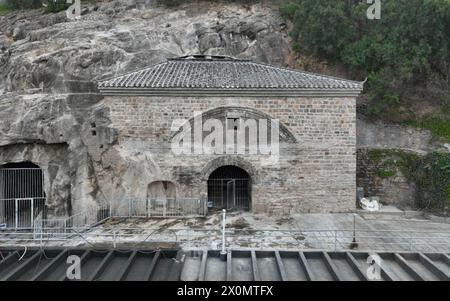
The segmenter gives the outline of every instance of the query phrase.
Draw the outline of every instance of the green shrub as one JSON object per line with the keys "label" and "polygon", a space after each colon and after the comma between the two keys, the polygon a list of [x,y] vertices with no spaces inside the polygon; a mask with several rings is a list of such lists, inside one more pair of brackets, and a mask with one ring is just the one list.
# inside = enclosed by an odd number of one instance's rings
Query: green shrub
{"label": "green shrub", "polygon": [[6,0],[6,3],[10,9],[14,10],[17,9],[33,9],[42,7],[42,0]]}
{"label": "green shrub", "polygon": [[281,15],[291,20],[293,20],[295,17],[296,12],[300,9],[300,8],[299,4],[291,2],[290,2],[283,5],[280,7],[280,11]]}
{"label": "green shrub", "polygon": [[[215,1],[208,0],[156,0],[156,4],[161,6],[170,7],[176,7],[182,4],[188,3],[193,2],[191,3],[200,2],[214,2]],[[244,4],[248,5],[258,3],[262,1],[260,0],[215,0],[216,3],[217,2],[226,2],[231,3]],[[274,1],[276,0],[271,0]]]}
{"label": "green shrub", "polygon": [[[367,2],[358,0],[293,0],[280,8],[281,14],[292,21],[293,27],[291,35],[298,45],[302,45],[302,50],[329,62],[341,65],[353,71],[355,77],[368,77],[366,92],[372,102],[367,113],[379,117],[386,117],[405,106],[412,100],[418,86],[426,87],[426,83],[432,83],[437,78],[442,80],[449,91],[448,69],[450,65],[450,0],[382,0],[381,20],[370,20],[366,18]],[[448,101],[448,93],[437,93],[434,100],[439,102]],[[412,89],[411,95],[406,93]]]}
{"label": "green shrub", "polygon": [[396,171],[394,170],[379,170],[377,173],[378,176],[382,178],[388,178],[392,177],[396,175]]}
{"label": "green shrub", "polygon": [[382,114],[390,115],[392,120],[393,115],[397,112],[402,103],[400,96],[394,92],[390,90],[385,79],[380,78],[380,75],[373,73],[368,75],[367,93],[372,100],[367,109],[365,113],[370,116],[378,116]]}
{"label": "green shrub", "polygon": [[416,188],[416,199],[415,201],[417,208],[431,210],[439,210],[441,213],[446,207],[450,207],[450,154],[447,153],[433,152],[424,156],[420,156],[400,150],[369,150],[368,157],[372,163],[376,171],[376,175],[382,178],[389,178],[395,175],[399,170],[409,182],[414,184]]}
{"label": "green shrub", "polygon": [[45,3],[46,9],[45,7],[46,12],[50,13],[54,13],[59,12],[65,10],[72,5],[70,4],[68,4],[67,1],[63,0],[44,0],[44,5]]}
{"label": "green shrub", "polygon": [[409,179],[413,180],[417,188],[417,197],[416,201],[419,208],[426,209],[437,209],[439,210],[450,207],[450,154],[435,152],[427,155],[420,160],[417,164],[413,166],[411,175]]}
{"label": "green shrub", "polygon": [[419,120],[409,120],[405,122],[405,124],[411,126],[419,128],[426,129],[430,130],[434,137],[441,139],[446,142],[450,142],[450,116],[441,115],[435,114]]}
{"label": "green shrub", "polygon": [[420,158],[418,155],[400,150],[392,149],[388,149],[386,150],[370,150],[368,153],[368,158],[372,163],[376,170],[377,177],[385,178],[389,178],[395,176],[399,170],[407,179],[411,173],[412,168]]}
{"label": "green shrub", "polygon": [[11,10],[9,6],[6,4],[0,4],[0,15],[2,15],[10,11]]}

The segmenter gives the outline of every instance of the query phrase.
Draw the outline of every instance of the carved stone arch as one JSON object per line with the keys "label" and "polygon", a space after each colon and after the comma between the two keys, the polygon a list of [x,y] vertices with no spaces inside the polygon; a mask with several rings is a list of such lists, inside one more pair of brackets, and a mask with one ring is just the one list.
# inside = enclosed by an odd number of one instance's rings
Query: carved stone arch
{"label": "carved stone arch", "polygon": [[[223,120],[227,115],[229,113],[245,118],[251,118],[257,120],[261,119],[272,120],[272,116],[257,109],[249,107],[235,106],[222,106],[224,107],[219,107],[202,112],[202,116],[203,120],[208,119],[216,119]],[[292,143],[296,143],[297,140],[292,132],[280,121],[279,124],[280,142]],[[187,121],[193,129],[194,116]],[[172,134],[171,139],[182,131],[182,126],[180,129]],[[271,122],[268,123],[268,128],[271,129]]]}
{"label": "carved stone arch", "polygon": [[237,210],[250,211],[252,208],[252,186],[256,183],[258,177],[255,168],[248,162],[240,157],[228,156],[224,156],[215,159],[208,163],[203,170],[202,174],[202,178],[207,189],[207,198],[209,206],[216,209]]}
{"label": "carved stone arch", "polygon": [[202,176],[202,181],[206,183],[209,177],[216,169],[220,167],[229,165],[236,166],[242,169],[248,173],[253,184],[257,184],[259,181],[258,172],[251,163],[241,157],[237,156],[223,156],[216,158],[209,162],[203,169],[201,174]]}
{"label": "carved stone arch", "polygon": [[177,187],[175,183],[171,181],[159,180],[161,181],[153,181],[147,185],[147,198],[160,199],[175,199],[177,196]]}

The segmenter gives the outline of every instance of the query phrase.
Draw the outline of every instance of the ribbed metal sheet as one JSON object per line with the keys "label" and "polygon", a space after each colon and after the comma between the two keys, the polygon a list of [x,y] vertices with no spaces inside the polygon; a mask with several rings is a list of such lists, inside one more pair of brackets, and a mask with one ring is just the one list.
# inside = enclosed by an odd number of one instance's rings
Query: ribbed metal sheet
{"label": "ribbed metal sheet", "polygon": [[69,266],[66,262],[68,255],[78,255],[81,260],[81,280],[92,281],[100,280],[125,281],[152,281],[156,280],[173,281],[183,280],[190,281],[307,281],[315,280],[347,281],[364,281],[369,280],[367,272],[369,266],[368,259],[369,255],[378,255],[381,259],[380,280],[391,281],[407,280],[446,281],[450,280],[450,256],[444,253],[425,254],[419,253],[382,253],[310,251],[306,252],[278,251],[232,251],[228,253],[226,262],[221,260],[217,251],[145,250],[100,250],[78,249],[43,249],[27,250],[25,254],[23,249],[14,250],[1,250],[3,258],[0,262],[0,281],[27,280],[61,281],[66,280],[66,271]]}

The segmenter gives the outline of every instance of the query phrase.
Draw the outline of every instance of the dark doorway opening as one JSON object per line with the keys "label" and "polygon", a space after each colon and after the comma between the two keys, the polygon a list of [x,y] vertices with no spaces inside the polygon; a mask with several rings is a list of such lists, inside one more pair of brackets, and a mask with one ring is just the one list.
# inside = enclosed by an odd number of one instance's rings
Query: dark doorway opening
{"label": "dark doorway opening", "polygon": [[44,189],[44,175],[42,169],[38,166],[30,162],[21,162],[19,163],[10,163],[0,166],[0,227],[20,229],[29,229],[33,227],[34,221],[40,214],[45,215],[45,201],[46,199]]}
{"label": "dark doorway opening", "polygon": [[242,210],[249,211],[251,208],[251,179],[248,173],[244,170],[236,166],[228,165],[217,168],[210,176],[208,180],[208,201],[212,206],[212,207],[217,209],[238,210]]}

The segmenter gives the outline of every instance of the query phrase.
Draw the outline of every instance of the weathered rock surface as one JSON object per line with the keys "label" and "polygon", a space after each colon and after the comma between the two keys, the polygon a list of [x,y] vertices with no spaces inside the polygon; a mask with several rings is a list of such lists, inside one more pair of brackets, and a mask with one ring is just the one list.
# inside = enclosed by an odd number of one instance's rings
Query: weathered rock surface
{"label": "weathered rock surface", "polygon": [[432,137],[430,131],[426,130],[420,130],[403,126],[391,124],[385,124],[381,122],[370,122],[361,117],[357,119],[357,144],[359,149],[400,149],[420,154],[424,154],[432,150],[437,149],[445,150],[443,143],[438,141]]}
{"label": "weathered rock surface", "polygon": [[152,170],[152,166],[145,166],[140,162],[152,162],[151,158],[140,158],[141,154],[129,154],[113,147],[116,137],[115,131],[109,127],[108,113],[97,93],[95,81],[144,67],[174,56],[196,53],[228,55],[243,58],[250,58],[277,65],[284,65],[289,49],[284,23],[276,11],[260,5],[246,6],[231,4],[190,4],[172,9],[156,6],[149,1],[113,1],[92,5],[84,5],[82,17],[74,21],[67,19],[65,13],[47,14],[40,10],[30,10],[11,13],[0,17],[0,95],[0,164],[10,162],[33,161],[44,170],[47,203],[54,214],[63,215],[78,212],[93,203],[108,198],[110,189],[127,194],[126,189],[134,189],[142,175]]}
{"label": "weathered rock surface", "polygon": [[[133,189],[140,177],[153,167],[140,164],[143,154],[125,153],[115,145],[116,133],[110,126],[107,109],[103,106],[101,97],[97,94],[95,81],[141,68],[170,57],[195,53],[228,55],[283,66],[289,62],[290,49],[286,26],[276,9],[261,5],[248,5],[212,3],[205,2],[185,4],[174,9],[155,6],[152,1],[122,0],[83,5],[83,14],[79,20],[68,20],[64,12],[49,15],[40,10],[17,11],[0,17],[0,165],[9,162],[32,161],[42,167],[48,180],[45,184],[50,205],[58,215],[73,213],[97,201],[108,198],[108,187]],[[358,144],[364,148],[403,148],[425,152],[435,147],[427,142],[430,137],[429,133],[392,128],[363,121],[358,123]],[[99,189],[99,181],[107,188],[103,191]],[[146,158],[144,162],[151,162],[151,158]],[[57,169],[58,161],[63,162]]]}
{"label": "weathered rock surface", "polygon": [[[44,184],[47,197],[47,204],[53,214],[64,215],[88,205],[98,199],[98,188],[95,174],[93,168],[93,155],[87,148],[102,144],[105,151],[114,141],[114,131],[109,129],[107,120],[100,118],[103,113],[99,97],[95,95],[83,94],[70,95],[66,94],[51,95],[47,94],[38,94],[18,95],[14,93],[8,93],[0,96],[0,165],[7,163],[30,161],[40,166],[44,173]],[[96,130],[98,134],[93,142],[90,121],[93,117],[97,121]]]}
{"label": "weathered rock surface", "polygon": [[[113,1],[86,6],[85,12],[79,20],[71,21],[67,19],[64,12],[53,14],[45,14],[40,10],[34,10],[11,13],[0,18],[0,75],[1,79],[0,87],[8,91],[24,90],[42,87],[45,91],[60,92],[62,82],[73,81],[86,82],[109,77],[159,62],[168,57],[195,53],[228,55],[243,58],[249,58],[277,65],[283,65],[290,49],[284,23],[276,11],[261,5],[244,6],[236,4],[200,3],[181,6],[174,9],[159,7],[153,4],[141,4],[137,1]],[[71,85],[68,90],[86,93],[84,86]]]}
{"label": "weathered rock surface", "polygon": [[427,130],[420,130],[403,126],[378,122],[370,122],[361,116],[357,120],[357,145],[358,149],[357,156],[357,185],[364,188],[366,196],[378,196],[383,204],[394,205],[403,208],[413,208],[415,204],[415,194],[416,188],[414,184],[408,181],[399,170],[395,176],[385,178],[378,176],[374,171],[373,163],[365,153],[369,150],[399,150],[420,155],[424,155],[431,151],[437,150],[448,151],[443,143],[432,136],[431,132]]}

